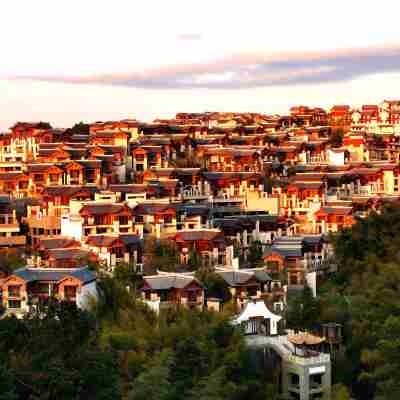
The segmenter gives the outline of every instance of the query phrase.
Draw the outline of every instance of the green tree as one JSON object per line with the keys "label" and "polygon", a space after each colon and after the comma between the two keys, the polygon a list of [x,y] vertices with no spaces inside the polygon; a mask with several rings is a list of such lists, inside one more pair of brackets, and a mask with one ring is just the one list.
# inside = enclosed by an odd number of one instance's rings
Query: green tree
{"label": "green tree", "polygon": [[16,387],[15,376],[13,370],[8,366],[4,362],[0,361],[0,385],[1,389],[0,392],[0,400],[16,400],[18,399]]}
{"label": "green tree", "polygon": [[72,128],[68,128],[66,131],[67,134],[80,135],[89,135],[90,127],[89,125],[84,123],[81,121],[73,126]]}
{"label": "green tree", "polygon": [[201,257],[194,247],[190,252],[189,256],[188,263],[189,266],[192,271],[196,271],[202,268],[202,262]]}
{"label": "green tree", "polygon": [[199,380],[199,381],[193,388],[190,393],[190,400],[224,400],[228,398],[232,398],[237,388],[235,384],[227,381],[226,373],[223,367],[216,370],[209,375]]}
{"label": "green tree", "polygon": [[202,283],[206,292],[207,297],[212,297],[220,299],[224,302],[229,301],[231,297],[228,286],[224,279],[217,273],[208,271],[197,270],[195,275],[198,280]]}
{"label": "green tree", "polygon": [[399,376],[395,374],[400,367],[400,361],[395,355],[399,353],[396,336],[399,332],[397,319],[400,314],[400,302],[398,295],[400,288],[400,255],[398,251],[400,243],[400,208],[392,203],[384,206],[379,212],[374,212],[366,219],[360,221],[351,228],[340,232],[333,240],[338,268],[338,273],[321,290],[321,304],[329,306],[322,308],[321,319],[326,320],[328,315],[341,319],[345,333],[346,354],[343,363],[350,366],[351,377],[340,376],[343,382],[350,386],[356,398],[370,399],[381,398],[396,398],[399,392]]}
{"label": "green tree", "polygon": [[95,325],[93,317],[88,313],[78,309],[73,303],[59,302],[51,300],[47,307],[41,309],[35,313],[31,313],[24,319],[7,318],[0,320],[0,346],[2,357],[5,360],[0,369],[5,365],[11,373],[12,381],[7,374],[1,374],[4,381],[4,386],[8,392],[1,390],[3,394],[9,392],[11,397],[15,393],[17,399],[58,399],[65,400],[76,399],[97,398],[105,400],[120,399],[119,384],[119,375],[112,353],[105,353],[97,347]]}
{"label": "green tree", "polygon": [[341,147],[343,142],[344,132],[343,128],[337,128],[339,129],[335,129],[331,134],[329,140],[332,146],[335,147]]}
{"label": "green tree", "polygon": [[260,266],[262,263],[263,250],[262,245],[260,241],[252,241],[249,247],[248,252],[247,259],[251,266],[254,267]]}
{"label": "green tree", "polygon": [[305,286],[301,294],[289,300],[288,310],[287,315],[287,320],[288,326],[294,329],[299,330],[311,330],[316,327],[319,321],[320,313],[320,303],[318,298],[314,298],[313,294],[311,290],[308,286]]}
{"label": "green tree", "polygon": [[341,384],[337,384],[332,387],[332,400],[351,400],[351,397],[349,391],[347,387]]}
{"label": "green tree", "polygon": [[138,290],[142,287],[143,283],[143,276],[138,270],[137,266],[133,263],[119,263],[114,270],[114,278],[128,289],[134,298],[136,298],[138,294]]}
{"label": "green tree", "polygon": [[166,400],[170,398],[174,387],[170,376],[174,360],[172,352],[168,350],[164,350],[164,351],[154,356],[144,369],[133,382],[132,389],[128,396],[128,400]]}
{"label": "green tree", "polygon": [[12,274],[15,270],[25,266],[26,264],[26,260],[18,254],[1,254],[0,257],[0,272],[2,272],[7,275]]}

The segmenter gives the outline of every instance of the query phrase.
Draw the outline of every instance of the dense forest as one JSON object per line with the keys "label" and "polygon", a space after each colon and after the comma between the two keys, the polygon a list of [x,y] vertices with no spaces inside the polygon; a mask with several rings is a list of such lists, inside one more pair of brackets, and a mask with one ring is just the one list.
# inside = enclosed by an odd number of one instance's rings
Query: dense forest
{"label": "dense forest", "polygon": [[[350,229],[345,230],[332,238],[336,252],[335,262],[339,270],[329,278],[320,289],[319,295],[315,301],[305,294],[302,299],[294,301],[288,316],[288,322],[294,325],[312,328],[323,322],[335,321],[343,324],[344,336],[345,354],[337,359],[333,368],[333,379],[342,388],[347,387],[355,399],[393,400],[400,399],[400,233],[400,207],[388,204],[381,213],[373,213],[366,219],[361,220]],[[299,303],[308,305],[299,310]]]}
{"label": "dense forest", "polygon": [[[127,266],[120,266],[113,277],[101,277],[99,282],[101,295],[90,311],[83,311],[68,303],[51,302],[49,306],[21,320],[5,317],[0,322],[0,400],[74,399],[123,399],[134,400],[205,399],[209,400],[236,399],[280,399],[273,371],[254,368],[251,355],[245,347],[242,333],[231,326],[229,311],[221,313],[190,311],[169,311],[157,316],[135,297],[141,278]],[[315,330],[321,323],[335,321],[341,323],[344,329],[345,352],[335,360],[333,380],[335,384],[334,399],[349,399],[350,395],[357,399],[400,399],[400,207],[389,206],[379,214],[375,213],[332,238],[335,247],[338,272],[328,277],[320,289],[315,300],[307,288],[301,296],[290,301],[287,316],[288,327]],[[206,274],[201,277],[211,290],[217,283]]]}
{"label": "dense forest", "polygon": [[223,313],[189,311],[176,313],[172,310],[158,317],[132,295],[132,289],[137,283],[137,276],[121,267],[114,278],[104,277],[100,279],[101,297],[90,312],[79,310],[72,304],[55,302],[22,320],[7,318],[0,320],[0,400],[22,399],[26,400],[47,399],[67,400],[74,399],[127,399],[131,400],[204,399],[277,399],[276,386],[272,385],[267,371],[257,372],[253,367],[251,356],[245,348],[242,333],[230,325],[229,316]]}

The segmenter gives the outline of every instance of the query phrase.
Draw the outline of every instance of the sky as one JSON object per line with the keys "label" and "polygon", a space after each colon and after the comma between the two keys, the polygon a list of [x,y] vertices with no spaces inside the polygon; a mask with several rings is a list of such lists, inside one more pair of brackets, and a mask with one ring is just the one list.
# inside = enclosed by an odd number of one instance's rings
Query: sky
{"label": "sky", "polygon": [[286,113],[291,106],[300,104],[328,107],[334,104],[350,104],[356,106],[400,97],[400,30],[397,25],[400,6],[397,0],[387,0],[383,7],[370,0],[303,1],[227,0],[210,1],[154,0],[14,0],[0,2],[0,130],[5,130],[16,121],[48,121],[58,127],[68,127],[76,122],[132,118],[148,121],[158,117],[171,118],[177,112],[225,111],[273,113]]}

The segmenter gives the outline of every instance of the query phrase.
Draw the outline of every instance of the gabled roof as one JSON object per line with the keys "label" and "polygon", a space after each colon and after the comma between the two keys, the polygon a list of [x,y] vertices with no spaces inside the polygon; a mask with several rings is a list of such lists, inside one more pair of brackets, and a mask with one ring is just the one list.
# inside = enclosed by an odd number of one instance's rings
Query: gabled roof
{"label": "gabled roof", "polygon": [[112,184],[109,186],[109,190],[113,192],[128,193],[145,193],[148,186],[145,184]]}
{"label": "gabled roof", "polygon": [[232,287],[244,285],[251,281],[255,279],[258,282],[266,282],[272,280],[268,273],[259,270],[257,271],[242,271],[216,271],[218,275],[222,277],[228,285]]}
{"label": "gabled roof", "polygon": [[59,185],[57,186],[48,186],[44,188],[43,195],[56,196],[71,197],[80,192],[85,192],[93,194],[100,190],[95,186],[91,185],[86,186],[82,185]]}
{"label": "gabled roof", "polygon": [[202,229],[196,230],[186,230],[178,231],[174,237],[176,242],[182,242],[203,241],[212,241],[225,242],[225,239],[221,231],[217,230]]}
{"label": "gabled roof", "polygon": [[178,289],[182,289],[188,286],[193,282],[194,282],[200,286],[202,286],[198,280],[191,276],[187,276],[176,274],[170,274],[166,275],[158,275],[148,276],[144,277],[145,286],[143,290],[159,290]]}
{"label": "gabled roof", "polygon": [[282,318],[281,316],[274,314],[269,310],[265,304],[265,302],[260,300],[261,301],[249,301],[239,316],[234,320],[234,324],[239,324],[243,322],[247,321],[252,318],[262,317],[266,319],[270,319],[276,322],[280,321]]}
{"label": "gabled roof", "polygon": [[148,202],[144,202],[146,203],[141,203],[136,206],[132,212],[136,215],[152,215],[158,213],[163,213],[171,211],[176,211],[173,205],[166,203]]}
{"label": "gabled roof", "polygon": [[300,247],[287,248],[276,246],[278,245],[274,245],[270,247],[272,248],[267,249],[264,254],[263,257],[265,258],[275,253],[279,255],[284,258],[289,257],[294,257],[298,258],[299,257],[303,257],[303,255],[302,248]]}
{"label": "gabled roof", "polygon": [[351,215],[353,208],[351,207],[323,207],[316,213],[319,214],[323,214],[342,215]]}
{"label": "gabled roof", "polygon": [[118,236],[112,235],[101,234],[99,235],[92,235],[88,236],[85,243],[96,247],[104,247],[117,246],[120,242],[120,244],[124,244],[123,243]]}
{"label": "gabled roof", "polygon": [[38,244],[38,247],[42,247],[49,250],[52,249],[67,248],[72,247],[76,247],[80,245],[80,242],[72,238],[63,236],[58,236],[54,237],[41,237]]}
{"label": "gabled roof", "polygon": [[57,282],[69,276],[71,276],[79,280],[83,283],[88,283],[96,280],[96,274],[92,271],[86,267],[84,268],[58,269],[50,269],[28,268],[22,268],[15,271],[11,276],[16,276],[22,279],[26,282],[42,281]]}
{"label": "gabled roof", "polygon": [[80,248],[53,248],[48,250],[49,256],[50,257],[56,260],[81,259],[91,254],[88,250]]}
{"label": "gabled roof", "polygon": [[115,204],[105,203],[95,203],[91,204],[87,204],[82,207],[80,211],[80,215],[98,215],[113,214],[126,213],[131,214],[132,212],[130,208],[125,204],[119,204],[113,203]]}

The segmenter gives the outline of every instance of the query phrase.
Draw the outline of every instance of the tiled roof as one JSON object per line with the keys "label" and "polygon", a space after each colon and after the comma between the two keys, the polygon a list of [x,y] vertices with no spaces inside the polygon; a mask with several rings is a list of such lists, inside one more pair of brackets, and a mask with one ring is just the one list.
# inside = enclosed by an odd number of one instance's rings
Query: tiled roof
{"label": "tiled roof", "polygon": [[14,271],[13,275],[18,277],[22,279],[27,282],[42,281],[58,282],[66,277],[70,276],[74,277],[78,279],[84,283],[88,283],[96,279],[95,273],[87,268],[74,268],[69,270],[65,269],[49,269],[27,268],[22,268]]}
{"label": "tiled roof", "polygon": [[80,211],[81,216],[82,215],[86,214],[93,215],[117,214],[119,213],[126,212],[130,212],[130,210],[125,204],[121,204],[99,203],[97,204],[87,204],[82,207]]}
{"label": "tiled roof", "polygon": [[114,184],[109,186],[109,190],[113,192],[128,193],[145,193],[148,186],[149,185],[143,184]]}
{"label": "tiled roof", "polygon": [[175,236],[175,240],[178,242],[182,241],[184,242],[189,241],[187,242],[198,241],[212,241],[225,242],[225,239],[221,231],[212,230],[208,230],[204,229],[205,230],[192,230],[178,231]]}
{"label": "tiled roof", "polygon": [[[145,285],[149,287],[150,290],[166,290],[174,288],[178,289],[182,289],[188,286],[194,281],[200,285],[200,283],[194,278],[190,276],[176,275],[157,275],[155,276],[150,276],[144,277]],[[146,287],[143,289],[146,290]]]}
{"label": "tiled roof", "polygon": [[59,236],[61,237],[41,237],[39,242],[39,246],[48,249],[55,249],[73,247],[75,247],[80,244],[74,239],[67,237],[63,237]]}
{"label": "tiled roof", "polygon": [[163,213],[169,211],[174,210],[174,206],[170,204],[160,203],[152,203],[148,202],[150,203],[141,203],[136,206],[132,212],[136,215],[151,215],[157,213]]}
{"label": "tiled roof", "polygon": [[99,190],[96,186],[90,185],[86,186],[76,185],[70,186],[72,185],[60,185],[56,186],[48,186],[44,188],[44,195],[55,196],[61,196],[70,197],[80,192],[88,192],[93,194],[99,191]]}
{"label": "tiled roof", "polygon": [[229,286],[235,286],[242,285],[246,283],[253,278],[254,274],[249,273],[245,272],[235,271],[217,271],[217,274],[221,276]]}
{"label": "tiled roof", "polygon": [[84,258],[85,257],[89,255],[89,251],[81,248],[53,248],[49,250],[49,256],[57,260],[74,259]]}
{"label": "tiled roof", "polygon": [[322,211],[322,212],[327,214],[344,215],[348,215],[352,213],[353,208],[351,207],[323,207],[319,210]]}

